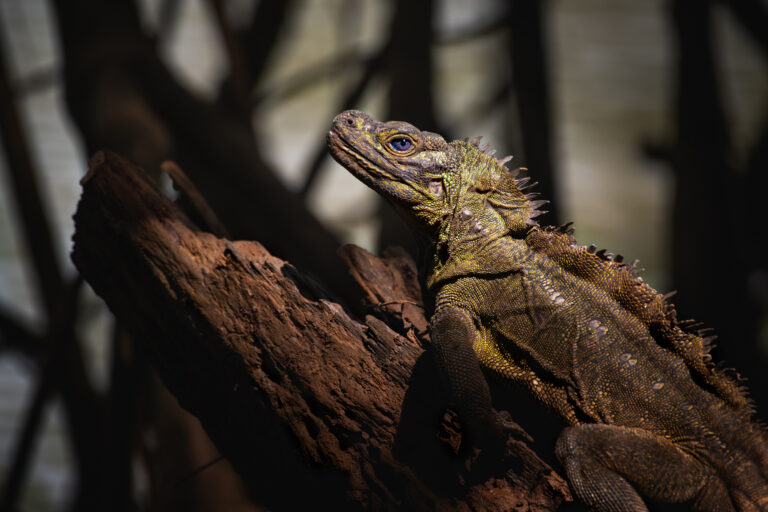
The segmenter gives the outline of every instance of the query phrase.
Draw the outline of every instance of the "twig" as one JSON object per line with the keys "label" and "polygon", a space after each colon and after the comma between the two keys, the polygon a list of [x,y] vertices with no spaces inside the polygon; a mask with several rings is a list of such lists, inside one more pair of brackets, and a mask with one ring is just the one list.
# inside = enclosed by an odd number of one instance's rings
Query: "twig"
{"label": "twig", "polygon": [[758,47],[762,54],[763,58],[768,59],[768,9],[766,9],[765,3],[755,0],[726,0],[724,2],[730,9],[734,17],[751,37]]}
{"label": "twig", "polygon": [[181,0],[161,0],[160,6],[158,10],[158,16],[157,39],[159,41],[168,36],[173,30],[178,19],[180,8],[182,3]]}
{"label": "twig", "polygon": [[245,58],[244,63],[247,67],[249,81],[246,86],[251,91],[260,78],[272,53],[277,46],[278,38],[284,33],[283,26],[295,4],[295,0],[282,0],[260,2],[255,10],[250,24],[244,33],[239,37]]}
{"label": "twig", "polygon": [[539,219],[545,224],[557,225],[559,214],[557,207],[555,183],[556,165],[552,144],[550,89],[547,48],[548,43],[547,20],[547,9],[548,3],[537,0],[513,0],[510,4],[510,47],[511,67],[513,71],[512,82],[515,94],[526,167],[532,169],[533,175],[540,184],[538,189],[544,197],[552,201],[548,207],[549,213]]}
{"label": "twig", "polygon": [[[346,110],[354,107],[360,100],[366,89],[372,80],[380,70],[381,64],[385,60],[390,46],[387,44],[382,47],[367,63],[362,75],[358,81],[343,100],[340,110]],[[326,142],[323,140],[319,145],[305,175],[306,175],[305,181],[300,192],[301,197],[306,198],[309,194],[319,174],[321,165],[327,156]]]}
{"label": "twig", "polygon": [[58,302],[58,309],[51,323],[47,345],[50,349],[43,364],[37,384],[24,418],[19,439],[15,447],[7,478],[0,496],[0,512],[10,512],[15,510],[19,495],[27,476],[32,455],[39,432],[45,406],[55,390],[62,371],[62,360],[66,359],[65,354],[71,350],[71,346],[75,341],[73,336],[77,296],[83,280],[77,278],[73,284],[65,289],[65,294]]}
{"label": "twig", "polygon": [[46,337],[47,361],[43,366],[37,390],[29,408],[22,435],[16,450],[13,466],[2,499],[2,506],[8,510],[12,508],[25,479],[32,447],[39,428],[40,418],[47,398],[56,386],[61,391],[82,484],[79,490],[79,497],[96,501],[93,496],[100,494],[88,488],[89,498],[84,490],[103,474],[104,469],[99,458],[103,452],[94,432],[101,434],[99,422],[102,418],[94,406],[96,396],[85,373],[80,350],[74,331],[75,292],[64,282],[54,247],[52,234],[40,195],[35,171],[9,85],[4,58],[5,54],[0,37],[0,102],[3,106],[0,121],[9,170],[25,237],[34,267],[38,289],[44,305],[48,322]]}
{"label": "twig", "polygon": [[316,62],[286,78],[278,84],[255,91],[251,99],[251,103],[254,107],[269,101],[275,102],[284,101],[300,94],[308,88],[316,86],[323,78],[352,70],[361,65],[366,65],[378,55],[378,50],[372,54],[353,49]]}
{"label": "twig", "polygon": [[434,43],[438,45],[451,45],[460,44],[472,41],[485,36],[492,35],[507,28],[513,13],[509,10],[503,13],[477,23],[470,26],[462,27],[451,32],[437,34],[435,38]]}
{"label": "twig", "polygon": [[225,48],[229,65],[229,75],[227,79],[228,88],[232,96],[233,109],[244,122],[250,119],[250,109],[248,108],[249,86],[251,82],[248,69],[246,65],[243,50],[236,37],[227,18],[222,0],[207,0],[215,15],[215,19]]}
{"label": "twig", "polygon": [[28,96],[45,91],[61,82],[61,69],[57,66],[51,66],[34,70],[29,72],[24,76],[18,79],[14,85],[13,90],[16,96]]}
{"label": "twig", "polygon": [[241,120],[247,130],[252,131],[250,117],[257,103],[253,101],[253,90],[262,75],[268,59],[274,50],[284,22],[293,0],[284,0],[277,2],[259,2],[253,14],[250,25],[243,34],[235,34],[226,18],[221,0],[209,0],[214,9],[229,57],[230,65],[230,73],[221,84],[218,99],[219,105]]}
{"label": "twig", "polygon": [[[6,52],[0,37],[0,103],[3,107],[0,111],[0,126],[6,158],[8,163],[7,167],[25,239],[34,268],[40,294],[50,319],[56,309],[56,300],[63,285],[62,275],[54,246],[52,233],[39,192],[37,173],[31,157],[21,120],[17,110],[14,96],[10,85],[5,58]],[[4,24],[0,17],[0,27]]]}
{"label": "twig", "polygon": [[[5,50],[0,37],[0,106],[0,125],[8,168],[25,239],[34,266],[37,285],[47,314],[49,347],[61,347],[61,343],[52,344],[56,338],[54,331],[54,321],[61,321],[59,314],[59,302],[63,281],[53,244],[51,231],[40,197],[36,174],[8,78],[5,60]],[[28,471],[30,456],[39,430],[40,420],[47,399],[52,389],[53,371],[50,358],[38,383],[38,387],[29,406],[20,438],[14,452],[13,461],[0,498],[0,511],[10,511],[14,508]],[[48,355],[54,355],[52,349]],[[0,27],[4,21],[0,19]]]}
{"label": "twig", "polygon": [[12,313],[4,308],[0,307],[0,349],[12,349],[29,358],[36,363],[42,352],[43,344],[42,338],[28,329],[19,322]]}
{"label": "twig", "polygon": [[200,466],[196,468],[192,471],[176,482],[175,487],[180,487],[197,476],[197,475],[221,461],[225,460],[225,456],[220,455],[219,456]]}

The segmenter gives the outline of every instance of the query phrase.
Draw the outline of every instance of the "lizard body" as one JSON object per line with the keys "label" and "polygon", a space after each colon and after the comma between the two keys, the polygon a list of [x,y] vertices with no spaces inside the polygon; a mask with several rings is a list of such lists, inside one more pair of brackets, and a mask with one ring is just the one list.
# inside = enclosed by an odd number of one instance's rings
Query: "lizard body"
{"label": "lizard body", "polygon": [[476,141],[447,142],[440,136],[400,122],[382,123],[359,111],[347,111],[336,117],[327,139],[334,159],[398,208],[427,243],[422,276],[435,304],[430,323],[433,347],[447,392],[469,433],[484,441],[498,435],[500,428],[480,366],[526,388],[539,400],[559,413],[568,425],[558,439],[556,450],[575,495],[596,511],[648,510],[640,495],[667,502],[691,501],[695,510],[768,511],[768,435],[755,420],[746,392],[730,376],[714,369],[708,350],[712,338],[688,322],[679,322],[670,303],[635,274],[634,265],[590,247],[578,246],[569,227],[541,227],[533,220],[544,202],[535,200],[528,179],[509,169]]}

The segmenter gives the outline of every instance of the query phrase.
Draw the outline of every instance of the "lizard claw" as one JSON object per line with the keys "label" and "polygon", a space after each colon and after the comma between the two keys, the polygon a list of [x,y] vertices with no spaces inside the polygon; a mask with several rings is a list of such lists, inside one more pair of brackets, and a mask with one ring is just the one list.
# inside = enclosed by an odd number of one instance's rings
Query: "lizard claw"
{"label": "lizard claw", "polygon": [[531,443],[535,440],[518,424],[512,420],[512,418],[508,411],[502,410],[497,413],[502,426],[505,432],[510,434],[517,438],[525,441]]}
{"label": "lizard claw", "polygon": [[484,481],[490,476],[503,474],[508,468],[507,459],[513,453],[509,451],[513,442],[510,437],[515,440],[531,443],[533,439],[523,428],[513,421],[510,414],[505,410],[497,411],[492,409],[483,423],[485,427],[477,431],[478,424],[475,424],[475,432],[477,436],[474,441],[470,440],[469,453],[464,462],[466,474],[463,479],[468,483]]}
{"label": "lizard claw", "polygon": [[511,417],[507,411],[498,411],[491,409],[485,417],[472,425],[468,425],[471,437],[463,441],[468,443],[464,465],[465,474],[464,479],[467,483],[474,483],[484,481],[490,476],[503,475],[507,468],[505,461],[510,454],[510,435],[515,439],[521,439],[528,442],[532,442],[531,436],[520,427]]}

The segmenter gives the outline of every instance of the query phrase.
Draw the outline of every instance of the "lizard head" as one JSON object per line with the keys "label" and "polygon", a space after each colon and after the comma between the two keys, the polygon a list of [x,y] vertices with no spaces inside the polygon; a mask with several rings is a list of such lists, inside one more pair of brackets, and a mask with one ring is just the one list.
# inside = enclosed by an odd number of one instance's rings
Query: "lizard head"
{"label": "lizard head", "polygon": [[380,122],[362,112],[351,110],[337,115],[327,138],[330,153],[336,160],[360,180],[385,198],[397,208],[410,213],[410,217],[423,227],[435,227],[448,212],[446,197],[448,191],[446,181],[453,166],[451,148],[441,136],[433,133],[422,131],[407,123],[394,121]]}
{"label": "lizard head", "polygon": [[497,234],[525,231],[534,221],[539,203],[530,201],[533,196],[522,191],[529,186],[527,178],[517,179],[517,171],[508,171],[503,164],[507,159],[498,160],[478,145],[479,138],[473,141],[455,141],[448,144],[440,135],[420,130],[407,123],[394,121],[381,122],[360,111],[349,110],[337,115],[327,138],[330,154],[342,165],[365,184],[376,191],[432,235],[445,228],[458,211],[457,219],[470,208],[474,219],[481,215],[498,227]]}

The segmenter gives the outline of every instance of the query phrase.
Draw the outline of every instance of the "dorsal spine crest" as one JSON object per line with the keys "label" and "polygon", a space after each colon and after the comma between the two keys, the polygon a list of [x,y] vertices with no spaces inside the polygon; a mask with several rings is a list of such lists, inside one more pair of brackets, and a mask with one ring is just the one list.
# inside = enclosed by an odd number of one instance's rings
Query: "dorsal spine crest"
{"label": "dorsal spine crest", "polygon": [[570,223],[560,227],[540,228],[534,218],[544,212],[537,209],[548,202],[535,199],[539,192],[527,192],[537,184],[528,176],[518,176],[522,168],[509,171],[504,165],[511,157],[498,160],[488,153],[488,144],[480,146],[481,136],[464,143],[466,158],[463,169],[468,170],[474,190],[486,195],[487,202],[504,220],[511,235],[524,238],[530,248],[549,257],[568,272],[601,288],[616,302],[646,325],[660,344],[680,356],[688,368],[735,409],[742,409],[751,414],[751,402],[744,389],[727,371],[715,368],[709,353],[715,338],[701,331],[690,331],[678,320],[675,308],[668,300],[672,295],[662,295],[643,281],[637,259],[625,264],[621,255],[616,256],[593,245],[580,247],[573,236],[574,230]]}
{"label": "dorsal spine crest", "polygon": [[710,353],[714,336],[710,336],[711,330],[703,329],[689,330],[690,321],[679,321],[674,306],[667,300],[672,294],[662,295],[635,274],[636,260],[629,264],[612,259],[604,249],[599,251],[593,246],[578,246],[572,234],[572,228],[534,228],[527,233],[526,242],[531,249],[547,256],[568,272],[603,289],[615,301],[649,327],[655,339],[668,342],[659,344],[665,346],[681,357],[693,374],[698,375],[707,385],[712,387],[732,408],[744,410],[746,414],[751,414],[752,406],[744,387],[739,385],[728,372],[714,367]]}

